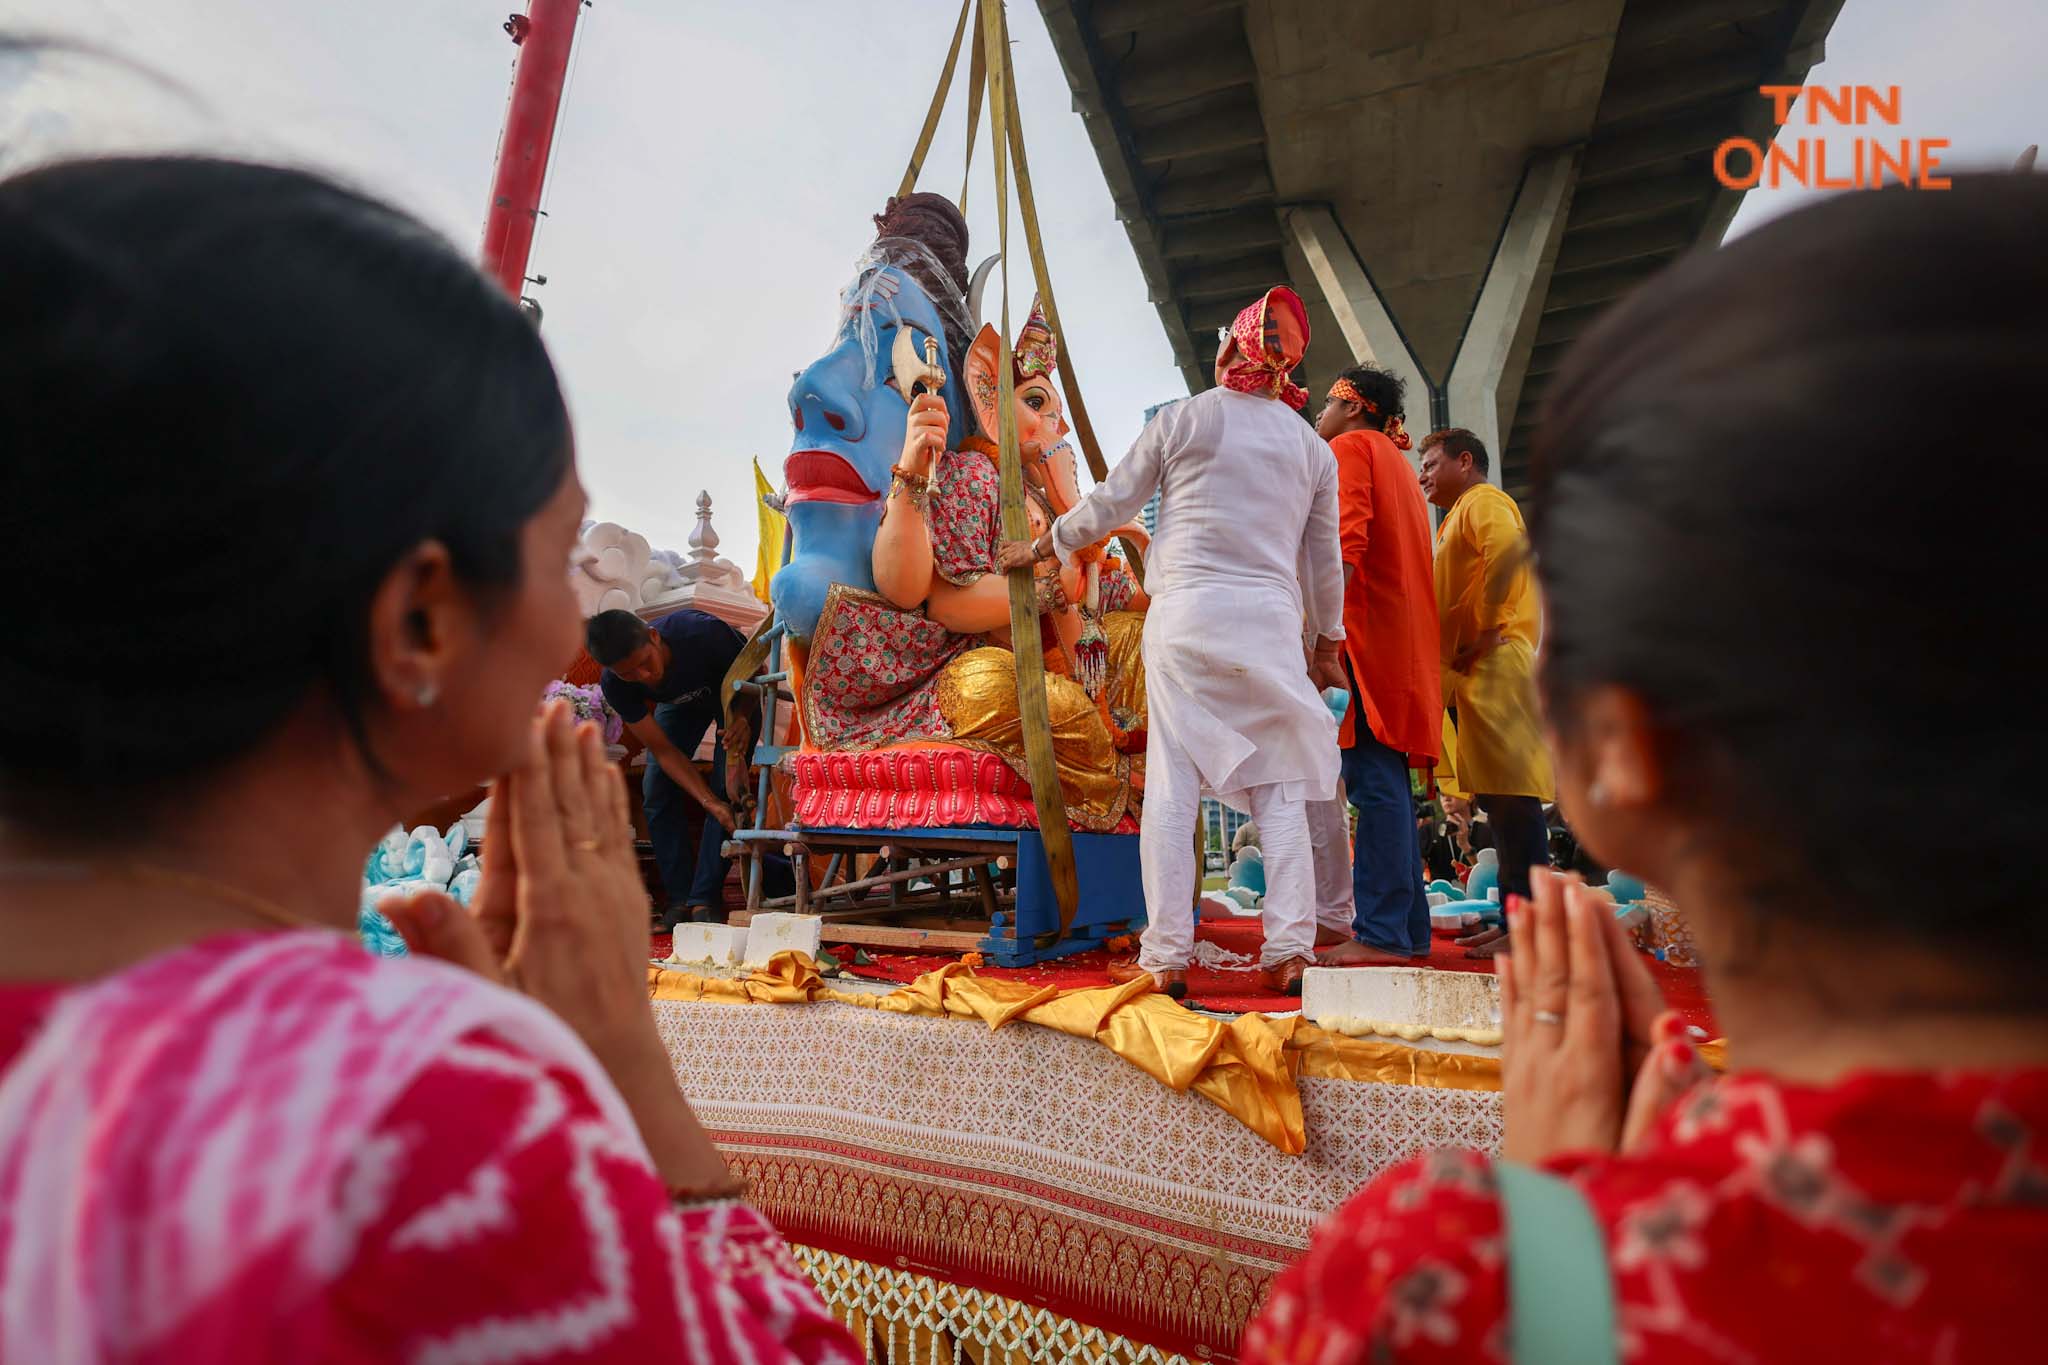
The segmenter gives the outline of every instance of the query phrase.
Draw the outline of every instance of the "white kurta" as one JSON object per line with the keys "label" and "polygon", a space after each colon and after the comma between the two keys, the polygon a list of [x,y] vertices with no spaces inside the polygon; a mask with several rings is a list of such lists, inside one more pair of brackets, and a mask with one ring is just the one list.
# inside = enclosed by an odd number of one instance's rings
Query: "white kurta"
{"label": "white kurta", "polygon": [[1152,599],[1143,638],[1150,725],[1168,727],[1198,767],[1204,788],[1239,809],[1248,809],[1250,788],[1277,785],[1290,800],[1329,800],[1339,782],[1336,724],[1303,667],[1303,627],[1332,640],[1343,636],[1336,463],[1330,448],[1298,414],[1276,401],[1217,387],[1157,415],[1105,481],[1054,525],[1053,544],[1062,561],[1131,520],[1157,490],[1161,496],[1157,530],[1145,559],[1145,586]]}
{"label": "white kurta", "polygon": [[1262,961],[1269,966],[1312,955],[1317,899],[1306,810],[1338,790],[1337,724],[1305,671],[1303,632],[1342,637],[1342,587],[1334,454],[1299,416],[1276,401],[1218,388],[1195,397],[1156,417],[1108,479],[1053,527],[1053,547],[1063,561],[1126,522],[1158,491],[1162,502],[1144,573],[1151,600],[1144,629],[1149,737],[1141,852],[1148,916],[1138,962],[1152,972],[1186,967],[1193,951],[1195,870],[1191,848],[1203,790],[1253,814],[1261,830],[1268,876]]}

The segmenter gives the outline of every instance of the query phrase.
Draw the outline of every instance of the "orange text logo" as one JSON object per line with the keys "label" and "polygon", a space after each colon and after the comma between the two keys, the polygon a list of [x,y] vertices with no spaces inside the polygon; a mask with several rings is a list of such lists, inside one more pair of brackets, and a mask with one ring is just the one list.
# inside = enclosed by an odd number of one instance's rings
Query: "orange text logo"
{"label": "orange text logo", "polygon": [[1745,137],[1726,138],[1715,150],[1712,169],[1724,187],[1746,190],[1761,184],[1771,189],[1789,185],[1820,189],[1875,189],[1889,183],[1926,190],[1948,190],[1951,180],[1936,173],[1950,140],[1857,134],[1845,149],[1838,143],[1832,150],[1822,136],[1789,136],[1795,103],[1803,113],[1803,126],[1898,126],[1901,106],[1900,87],[1769,85],[1760,87],[1760,95],[1771,102],[1774,122],[1782,131],[1766,145]]}

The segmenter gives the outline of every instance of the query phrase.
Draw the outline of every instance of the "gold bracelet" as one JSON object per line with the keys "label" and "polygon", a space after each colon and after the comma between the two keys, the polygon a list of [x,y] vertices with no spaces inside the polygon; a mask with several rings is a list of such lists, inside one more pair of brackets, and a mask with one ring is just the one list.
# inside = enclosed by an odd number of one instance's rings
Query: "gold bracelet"
{"label": "gold bracelet", "polygon": [[922,480],[913,483],[902,476],[898,476],[892,480],[888,496],[892,500],[898,491],[906,492],[910,503],[921,515],[927,511],[929,498],[929,484]]}

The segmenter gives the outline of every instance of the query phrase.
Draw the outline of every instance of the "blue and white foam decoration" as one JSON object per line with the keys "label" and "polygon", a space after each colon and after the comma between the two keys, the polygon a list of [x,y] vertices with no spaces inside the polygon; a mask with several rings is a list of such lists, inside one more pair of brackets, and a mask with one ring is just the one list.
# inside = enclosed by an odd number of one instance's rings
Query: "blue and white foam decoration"
{"label": "blue and white foam decoration", "polygon": [[476,855],[468,851],[467,829],[459,820],[444,833],[424,824],[409,832],[396,825],[369,853],[364,868],[357,930],[367,950],[379,956],[404,956],[408,950],[396,927],[378,907],[387,899],[430,891],[446,893],[465,906],[470,904],[481,874]]}

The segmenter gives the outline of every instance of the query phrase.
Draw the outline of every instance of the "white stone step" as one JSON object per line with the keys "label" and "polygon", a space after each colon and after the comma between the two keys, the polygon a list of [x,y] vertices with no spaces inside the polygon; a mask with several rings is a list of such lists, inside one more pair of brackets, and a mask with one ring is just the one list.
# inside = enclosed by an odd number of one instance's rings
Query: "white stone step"
{"label": "white stone step", "polygon": [[1302,1015],[1314,1024],[1346,1035],[1413,1042],[1459,1043],[1484,1048],[1497,1047],[1500,1039],[1500,1011],[1498,981],[1492,974],[1392,966],[1309,969],[1303,977]]}
{"label": "white stone step", "polygon": [[815,959],[821,948],[822,921],[818,916],[779,912],[756,914],[748,928],[744,964],[749,967],[765,967],[775,954],[784,951],[796,951]]}
{"label": "white stone step", "polygon": [[749,933],[748,928],[716,923],[681,922],[674,927],[671,956],[666,961],[673,965],[710,966],[720,968],[737,967],[745,959]]}

